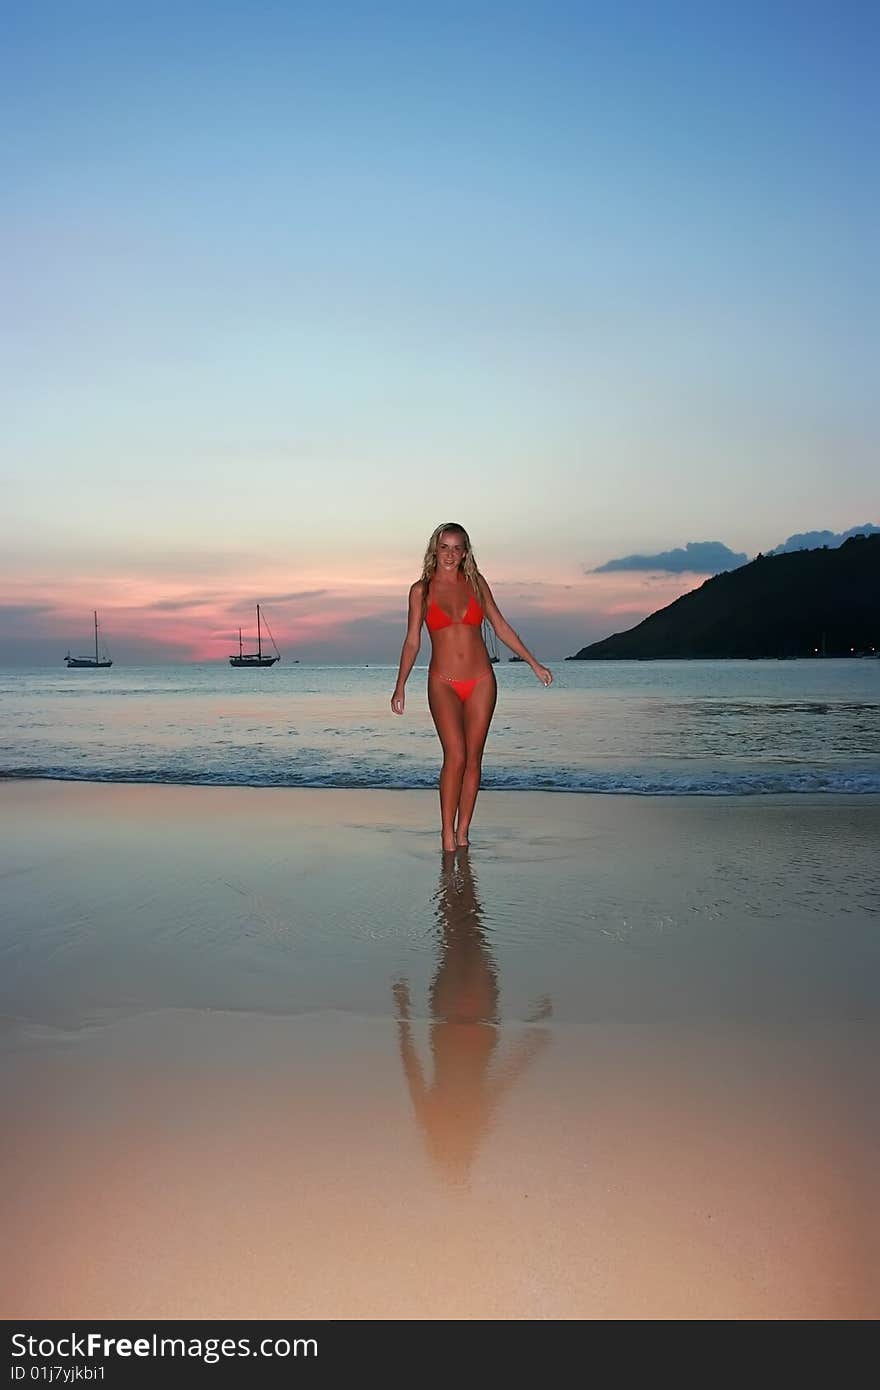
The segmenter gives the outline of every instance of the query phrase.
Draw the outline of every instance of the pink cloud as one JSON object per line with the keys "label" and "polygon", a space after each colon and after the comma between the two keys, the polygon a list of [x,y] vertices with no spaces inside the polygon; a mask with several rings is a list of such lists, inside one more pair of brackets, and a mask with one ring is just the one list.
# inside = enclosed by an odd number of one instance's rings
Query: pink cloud
{"label": "pink cloud", "polygon": [[[197,583],[185,572],[148,573],[122,569],[116,574],[84,574],[60,581],[50,576],[11,579],[0,592],[0,640],[13,661],[16,641],[38,660],[51,662],[90,638],[92,609],[97,606],[105,639],[112,652],[126,652],[128,661],[222,661],[237,648],[239,624],[250,641],[255,635],[255,604],[260,601],[279,647],[287,657],[330,661],[395,660],[404,635],[408,582],[363,579],[357,576],[297,575],[295,583],[284,565],[264,565],[243,576],[219,572],[214,585],[210,574],[200,572]],[[609,573],[579,577],[575,582],[548,582],[499,577],[492,585],[495,598],[505,616],[526,635],[543,633],[564,651],[637,622],[700,583],[699,577],[663,576],[646,589],[644,574]]]}

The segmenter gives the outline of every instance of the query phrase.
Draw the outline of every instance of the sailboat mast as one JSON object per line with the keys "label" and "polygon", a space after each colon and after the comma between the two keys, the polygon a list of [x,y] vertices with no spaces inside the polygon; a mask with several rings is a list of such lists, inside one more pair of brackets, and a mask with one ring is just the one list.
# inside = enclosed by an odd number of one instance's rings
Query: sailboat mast
{"label": "sailboat mast", "polygon": [[99,658],[98,651],[98,628],[97,613],[95,609],[94,614],[95,642],[95,664],[98,665]]}
{"label": "sailboat mast", "polygon": [[260,607],[257,603],[257,614],[258,636],[258,657],[261,657],[262,653],[261,648],[261,638],[260,615]]}
{"label": "sailboat mast", "polygon": [[239,656],[241,659],[243,653],[242,634],[242,630],[240,627],[239,632]]}

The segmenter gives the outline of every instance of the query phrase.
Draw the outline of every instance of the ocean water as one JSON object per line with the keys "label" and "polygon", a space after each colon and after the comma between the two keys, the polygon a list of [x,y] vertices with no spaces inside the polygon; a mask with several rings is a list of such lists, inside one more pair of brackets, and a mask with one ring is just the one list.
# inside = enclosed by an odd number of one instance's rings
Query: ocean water
{"label": "ocean water", "polygon": [[[525,664],[497,664],[499,699],[485,754],[483,786],[489,788],[665,794],[880,793],[880,660],[556,662],[552,688],[541,687]],[[427,708],[424,667],[415,667],[408,684],[406,713],[398,718],[389,709],[397,666],[316,666],[292,664],[248,671],[219,663],[101,670],[0,669],[0,776],[102,781],[225,785],[414,788],[435,786],[441,749]]]}

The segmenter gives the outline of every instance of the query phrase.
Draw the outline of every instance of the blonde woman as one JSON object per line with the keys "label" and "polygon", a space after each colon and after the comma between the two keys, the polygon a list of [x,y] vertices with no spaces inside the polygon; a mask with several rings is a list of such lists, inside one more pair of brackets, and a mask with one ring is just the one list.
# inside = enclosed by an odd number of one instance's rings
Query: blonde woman
{"label": "blonde woman", "polygon": [[434,531],[427,546],[421,578],[409,590],[408,625],[391,705],[393,713],[402,715],[405,707],[405,685],[420,650],[422,623],[427,626],[433,647],[428,676],[428,703],[444,752],[439,782],[442,848],[446,852],[467,846],[470,825],[480,785],[482,755],[497,697],[495,676],[482,635],[483,618],[489,622],[500,640],[531,667],[537,679],[549,687],[553,675],[533,657],[498,609],[487,582],[477,569],[467,533],[459,523],[445,523]]}

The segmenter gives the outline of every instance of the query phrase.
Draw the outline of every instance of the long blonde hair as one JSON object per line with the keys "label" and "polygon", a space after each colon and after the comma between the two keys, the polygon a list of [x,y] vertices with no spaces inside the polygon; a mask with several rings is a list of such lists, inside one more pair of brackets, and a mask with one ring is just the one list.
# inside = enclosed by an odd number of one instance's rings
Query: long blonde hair
{"label": "long blonde hair", "polygon": [[459,535],[462,539],[465,553],[458,568],[474,591],[477,597],[481,598],[479,584],[480,574],[474,558],[469,537],[464,527],[454,521],[438,526],[430,537],[425,553],[421,578],[424,595],[427,596],[428,587],[436,572],[438,546],[441,535],[450,532]]}

